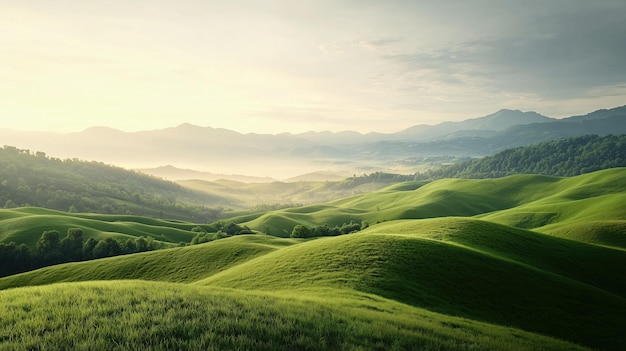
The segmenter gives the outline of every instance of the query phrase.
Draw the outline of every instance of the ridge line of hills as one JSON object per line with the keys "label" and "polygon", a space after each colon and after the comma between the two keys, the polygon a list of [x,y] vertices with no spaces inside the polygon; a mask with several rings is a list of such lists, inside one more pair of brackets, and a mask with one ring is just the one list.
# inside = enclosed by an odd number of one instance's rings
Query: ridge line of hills
{"label": "ridge line of hills", "polygon": [[[495,155],[459,163],[422,173],[406,175],[391,174],[379,172],[327,181],[318,180],[289,182],[247,183],[232,181],[181,180],[176,183],[101,163],[50,158],[43,152],[33,153],[13,147],[0,148],[0,206],[7,208],[32,205],[62,211],[126,214],[204,222],[211,222],[229,215],[227,209],[254,211],[260,211],[323,202],[374,191],[399,182],[448,178],[493,178],[519,173],[571,176],[614,167],[626,167],[626,135],[616,136],[585,136],[570,138],[503,151]],[[199,177],[206,174],[194,172]]]}
{"label": "ridge line of hills", "polygon": [[370,133],[365,135],[354,132],[313,132],[297,134],[242,134],[230,130],[184,124],[177,127],[129,133],[99,127],[76,133],[62,133],[23,132],[0,129],[0,139],[6,145],[13,145],[21,149],[42,150],[56,157],[92,160],[133,168],[151,168],[166,165],[184,168],[212,171],[225,174],[249,174],[253,168],[255,175],[283,179],[309,172],[322,170],[350,172],[363,169],[388,170],[401,167],[413,169],[424,163],[425,157],[471,157],[484,156],[506,149],[560,138],[591,134],[603,135],[626,133],[626,105],[610,109],[596,111],[585,115],[554,119],[531,112],[501,110],[493,114],[460,122],[446,122],[432,126],[415,126],[393,134]]}

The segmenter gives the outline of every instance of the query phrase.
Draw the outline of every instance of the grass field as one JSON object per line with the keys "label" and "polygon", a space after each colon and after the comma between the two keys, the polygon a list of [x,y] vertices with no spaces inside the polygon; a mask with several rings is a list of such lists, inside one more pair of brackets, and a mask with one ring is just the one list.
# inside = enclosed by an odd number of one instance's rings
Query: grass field
{"label": "grass field", "polygon": [[[445,180],[428,183],[402,183],[374,192],[320,204],[247,216],[245,224],[286,236],[294,224],[321,225],[366,220],[372,226],[354,234],[311,239],[291,239],[259,234],[236,236],[204,244],[53,266],[0,279],[0,350],[122,349],[361,350],[525,350],[626,349],[626,283],[626,253],[624,240],[626,169],[614,169],[571,178],[558,178],[526,175],[487,180]],[[12,227],[12,238],[29,234],[16,228],[43,220],[72,221],[71,226],[92,228],[91,235],[105,235],[108,224],[150,233],[162,227],[189,233],[194,224],[127,217],[61,214],[39,209],[0,210],[0,231],[3,242]]]}
{"label": "grass field", "polygon": [[199,225],[186,222],[161,220],[135,216],[84,214],[74,214],[39,208],[19,208],[15,209],[0,209],[0,242],[8,243],[12,241],[34,247],[43,232],[49,230],[57,230],[61,233],[65,233],[70,228],[83,228],[85,240],[90,237],[97,239],[108,237],[124,239],[143,236],[150,237],[167,245],[177,244],[181,242],[189,243],[195,234],[191,232],[192,228]]}
{"label": "grass field", "polygon": [[360,294],[325,297],[264,293],[202,287],[179,284],[138,281],[112,281],[63,284],[15,289],[1,292],[0,313],[3,317],[0,326],[0,350],[164,350],[181,349],[216,350],[523,350],[583,350],[579,346],[523,331],[447,316],[408,306],[372,295]]}
{"label": "grass field", "polygon": [[[317,225],[328,224],[332,226],[353,221],[357,222],[366,221],[371,224],[402,219],[418,219],[453,216],[475,217],[516,227],[535,230],[544,233],[604,245],[626,248],[623,229],[626,224],[626,213],[623,209],[626,198],[626,168],[616,168],[569,178],[552,177],[533,175],[519,175],[496,179],[473,180],[455,179],[446,179],[425,184],[421,182],[407,182],[369,193],[321,204],[269,212],[249,219],[242,218],[249,227],[280,236],[288,236],[296,224]],[[588,230],[576,230],[580,226],[586,226]]]}

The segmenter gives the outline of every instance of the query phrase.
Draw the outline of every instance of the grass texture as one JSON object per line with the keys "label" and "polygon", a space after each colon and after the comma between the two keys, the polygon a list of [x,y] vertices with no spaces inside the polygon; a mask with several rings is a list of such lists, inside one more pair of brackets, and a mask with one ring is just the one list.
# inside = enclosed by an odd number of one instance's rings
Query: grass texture
{"label": "grass texture", "polygon": [[3,303],[0,307],[0,350],[170,350],[175,349],[220,350],[519,350],[583,350],[583,348],[569,343],[522,331],[438,314],[368,295],[352,295],[348,298],[325,301],[313,298],[208,288],[178,284],[137,281],[112,281],[63,284],[16,289],[0,292]]}

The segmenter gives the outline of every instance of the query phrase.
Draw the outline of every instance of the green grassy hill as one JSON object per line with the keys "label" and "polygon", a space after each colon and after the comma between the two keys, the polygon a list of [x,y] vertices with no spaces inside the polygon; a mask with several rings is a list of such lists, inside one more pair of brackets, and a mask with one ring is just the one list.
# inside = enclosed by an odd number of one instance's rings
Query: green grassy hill
{"label": "green grassy hill", "polygon": [[259,235],[240,236],[200,245],[56,266],[0,279],[1,289],[66,282],[130,279],[185,283],[213,290],[227,288],[236,296],[242,294],[266,294],[292,298],[296,296],[321,301],[351,300],[364,295],[377,297],[402,304],[408,309],[426,309],[440,314],[522,329],[593,347],[616,349],[626,347],[620,335],[626,326],[626,289],[621,282],[626,264],[626,252],[554,237],[479,220],[463,218],[437,218],[437,219],[390,222],[377,225],[355,234],[312,240],[281,239]]}
{"label": "green grassy hill", "polygon": [[202,287],[179,284],[138,281],[114,281],[61,284],[0,291],[0,313],[3,317],[0,326],[0,350],[21,350],[38,349],[44,344],[48,350],[75,349],[123,350],[170,350],[175,349],[230,350],[484,350],[585,350],[579,346],[540,335],[465,319],[451,317],[408,306],[372,295],[356,294],[326,298],[298,295],[284,295]]}
{"label": "green grassy hill", "polygon": [[283,249],[239,265],[198,282],[203,285],[267,291],[287,291],[302,290],[302,294],[323,293],[329,289],[349,289],[374,294],[438,312],[499,324],[504,324],[594,346],[622,345],[619,336],[626,324],[622,314],[626,312],[626,292],[620,279],[626,272],[621,268],[607,275],[607,267],[625,267],[626,253],[491,224],[463,219],[439,219],[424,221],[410,221],[403,226],[393,222],[372,227],[362,233],[315,240]]}
{"label": "green grassy hill", "polygon": [[[570,178],[524,175],[482,180],[449,179],[425,183],[413,182],[401,183],[373,192],[326,203],[240,217],[238,223],[286,236],[296,224],[335,225],[351,221],[368,221],[373,225],[355,234],[311,239],[288,239],[265,235],[241,235],[204,244],[82,262],[57,265],[0,279],[0,349],[28,349],[45,343],[52,349],[95,347],[110,349],[349,349],[398,350],[413,349],[454,350],[577,349],[576,344],[595,349],[625,350],[626,310],[626,252],[623,240],[626,169],[620,168]],[[47,220],[71,221],[74,226],[106,235],[109,225],[155,234],[157,228],[170,226],[172,233],[190,232],[192,224],[143,218],[96,215],[66,215],[36,208],[0,211],[0,233]],[[15,232],[10,237],[29,236],[26,232]]]}
{"label": "green grassy hill", "polygon": [[97,280],[136,279],[170,282],[193,282],[207,277],[229,267],[275,250],[283,246],[295,243],[296,239],[283,239],[266,236],[255,236],[245,235],[220,240],[207,245],[196,245],[188,247],[154,251],[131,255],[126,255],[97,260],[72,263],[42,268],[38,270],[15,275],[0,279],[0,289],[22,286],[44,285],[60,282],[73,282]]}
{"label": "green grassy hill", "polygon": [[182,242],[189,243],[195,234],[190,230],[198,224],[186,222],[161,220],[142,217],[118,215],[74,214],[39,208],[18,208],[14,209],[0,209],[0,242],[4,243],[15,242],[19,244],[23,243],[33,248],[43,232],[49,230],[57,230],[63,234],[70,228],[83,228],[85,239],[92,237],[99,240],[108,237],[124,239],[143,236],[152,238],[167,245],[173,245]]}
{"label": "green grassy hill", "polygon": [[70,212],[87,212],[109,214],[131,214],[150,217],[191,220],[199,222],[217,220],[221,212],[220,207],[228,204],[227,200],[185,188],[172,182],[97,162],[88,162],[75,159],[63,160],[46,156],[43,152],[33,152],[9,146],[0,148],[0,207],[9,208],[24,206],[35,206]]}
{"label": "green grassy hill", "polygon": [[[494,179],[445,179],[428,183],[418,182],[400,183],[378,191],[321,204],[292,209],[285,209],[261,214],[253,218],[240,218],[249,227],[276,235],[288,236],[296,224],[315,225],[339,225],[350,221],[375,223],[400,219],[417,219],[452,216],[475,216],[496,222],[526,229],[532,229],[554,235],[579,239],[598,244],[625,247],[622,229],[626,220],[626,214],[623,210],[623,205],[626,201],[626,168],[616,168],[569,178],[564,178],[535,175],[518,175]],[[588,225],[593,222],[592,228],[596,233],[585,234],[576,228],[580,225]]]}

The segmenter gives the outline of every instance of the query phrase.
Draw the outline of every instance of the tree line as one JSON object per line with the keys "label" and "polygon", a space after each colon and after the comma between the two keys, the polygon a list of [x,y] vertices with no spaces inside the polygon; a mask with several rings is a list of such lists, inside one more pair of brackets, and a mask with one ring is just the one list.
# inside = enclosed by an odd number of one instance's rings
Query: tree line
{"label": "tree line", "polygon": [[59,231],[55,230],[44,231],[33,249],[24,244],[18,245],[14,242],[6,243],[0,243],[0,276],[5,276],[60,263],[74,262],[148,251],[164,248],[163,244],[148,237],[140,237],[123,240],[109,237],[99,240],[93,238],[83,239],[83,230],[79,228],[70,228],[65,236],[61,237]]}
{"label": "tree line", "polygon": [[305,238],[329,236],[337,236],[357,232],[368,227],[368,223],[366,222],[359,223],[352,221],[348,223],[344,223],[340,226],[331,227],[326,224],[318,226],[311,227],[301,224],[295,225],[289,237],[296,238]]}
{"label": "tree line", "polygon": [[[164,243],[157,241],[150,237],[141,237],[122,239],[109,237],[98,240],[94,238],[84,239],[84,231],[79,228],[70,228],[63,238],[58,230],[49,230],[42,233],[33,249],[23,243],[18,245],[16,242],[0,243],[0,277],[57,264],[89,260],[163,249],[167,247]],[[195,234],[189,243],[179,242],[178,246],[193,245],[203,243],[236,235],[253,234],[252,230],[246,226],[242,226],[233,222],[218,221],[213,224],[191,228],[191,232]],[[215,230],[215,232],[207,232],[207,230]]]}
{"label": "tree line", "polygon": [[190,244],[192,245],[199,244],[236,235],[251,234],[255,234],[250,228],[246,226],[242,226],[236,223],[232,222],[227,222],[219,221],[210,225],[214,228],[218,228],[216,232],[208,232],[202,227],[198,226],[194,227],[191,231],[196,233],[192,239]]}
{"label": "tree line", "polygon": [[574,176],[599,170],[618,167],[626,167],[626,135],[609,135],[602,137],[595,135],[588,135],[578,137],[566,138],[523,147],[506,150],[491,156],[459,163],[415,175],[416,180],[448,178],[490,178],[501,177],[516,174],[539,174],[553,176]]}

